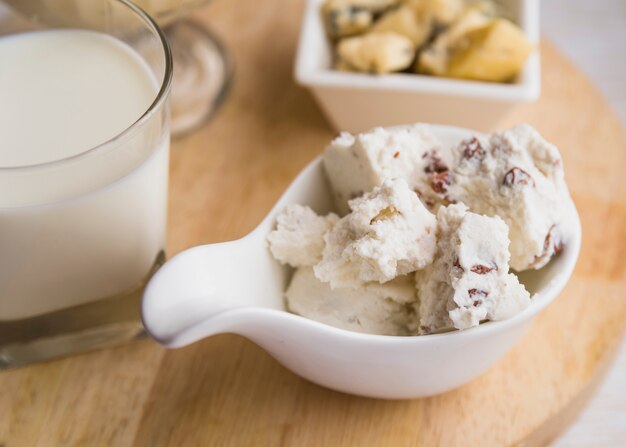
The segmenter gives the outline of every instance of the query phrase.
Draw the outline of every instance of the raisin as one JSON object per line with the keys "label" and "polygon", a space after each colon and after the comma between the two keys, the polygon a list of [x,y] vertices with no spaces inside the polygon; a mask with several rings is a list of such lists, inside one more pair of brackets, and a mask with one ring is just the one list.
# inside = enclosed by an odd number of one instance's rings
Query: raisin
{"label": "raisin", "polygon": [[433,191],[439,194],[444,194],[448,191],[448,187],[451,183],[451,175],[449,171],[445,171],[438,173],[436,172],[432,174],[431,183],[431,187]]}
{"label": "raisin", "polygon": [[524,170],[518,167],[514,167],[505,174],[503,181],[503,186],[525,185],[532,184],[533,187],[535,187],[535,182],[531,175]]}
{"label": "raisin", "polygon": [[400,154],[400,153],[401,152],[397,151],[393,154],[393,158],[398,158]]}
{"label": "raisin", "polygon": [[540,255],[535,256],[534,261],[531,265],[531,267],[537,265],[547,257],[561,253],[563,249],[563,244],[555,233],[556,229],[555,225],[552,225],[549,230],[544,240],[543,249]]}
{"label": "raisin", "polygon": [[421,157],[426,160],[427,164],[424,168],[424,173],[440,173],[450,170],[447,166],[439,156],[436,149],[431,149],[430,151],[426,152]]}
{"label": "raisin", "polygon": [[420,329],[423,334],[429,334],[431,332],[431,328],[428,326],[422,325],[421,324]]}
{"label": "raisin", "polygon": [[477,265],[472,266],[470,270],[472,272],[477,274],[482,275],[486,274],[494,270],[498,270],[497,266],[493,263],[492,266],[488,266],[480,264],[475,264]]}
{"label": "raisin", "polygon": [[470,159],[474,159],[481,160],[485,158],[486,152],[481,145],[479,141],[475,136],[469,140],[466,140],[462,142],[460,147],[463,152],[463,157],[468,160]]}
{"label": "raisin", "polygon": [[483,290],[475,289],[477,288],[471,288],[473,289],[469,289],[468,292],[469,297],[473,297],[477,295],[480,296],[486,297],[488,296],[488,292]]}

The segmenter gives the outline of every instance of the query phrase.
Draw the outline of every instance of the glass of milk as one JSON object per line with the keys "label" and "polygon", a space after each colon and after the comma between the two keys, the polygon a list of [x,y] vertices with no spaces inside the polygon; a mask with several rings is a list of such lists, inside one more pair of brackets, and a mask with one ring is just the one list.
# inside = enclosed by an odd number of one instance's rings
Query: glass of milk
{"label": "glass of milk", "polygon": [[[133,2],[153,17],[165,33],[172,50],[176,70],[173,78],[171,100],[171,131],[174,136],[184,135],[202,125],[218,108],[226,96],[232,76],[232,65],[227,52],[217,37],[205,27],[187,18],[193,11],[207,3],[209,0],[133,0]],[[84,20],[93,14],[95,0],[3,0],[12,5],[14,9],[48,23],[65,25],[77,19]]]}
{"label": "glass of milk", "polygon": [[143,334],[139,318],[141,293],[147,280],[164,259],[167,201],[169,140],[169,93],[172,74],[172,58],[163,33],[143,11],[125,0],[82,0],[76,15],[59,11],[59,22],[41,21],[40,17],[16,11],[0,2],[0,368],[16,366],[133,339]]}

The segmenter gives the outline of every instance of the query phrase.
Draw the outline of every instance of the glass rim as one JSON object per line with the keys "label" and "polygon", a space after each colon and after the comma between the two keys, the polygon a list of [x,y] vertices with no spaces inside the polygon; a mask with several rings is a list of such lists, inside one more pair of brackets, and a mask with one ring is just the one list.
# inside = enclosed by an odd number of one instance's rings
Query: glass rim
{"label": "glass rim", "polygon": [[172,81],[173,69],[173,61],[170,46],[163,31],[151,16],[141,8],[128,0],[111,0],[122,4],[135,14],[146,24],[148,28],[154,32],[160,42],[164,57],[164,71],[163,78],[160,83],[160,88],[151,104],[142,114],[139,118],[123,130],[112,137],[101,143],[91,147],[75,155],[46,162],[20,166],[0,167],[0,174],[4,173],[13,172],[25,171],[58,166],[87,157],[95,153],[102,151],[106,147],[131,134],[139,127],[143,125],[165,101],[170,90]]}

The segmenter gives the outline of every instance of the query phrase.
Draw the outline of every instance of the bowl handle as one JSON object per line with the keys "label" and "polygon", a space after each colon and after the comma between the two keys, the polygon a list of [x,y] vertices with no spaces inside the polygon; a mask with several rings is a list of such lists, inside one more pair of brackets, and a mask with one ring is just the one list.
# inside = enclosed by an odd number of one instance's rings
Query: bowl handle
{"label": "bowl handle", "polygon": [[233,308],[250,307],[283,308],[282,294],[287,275],[283,268],[272,259],[262,239],[250,235],[242,239],[230,242],[199,246],[183,251],[164,264],[150,280],[145,290],[142,303],[142,319],[147,332],[158,342],[169,347],[180,347],[221,331],[211,323],[216,315]]}

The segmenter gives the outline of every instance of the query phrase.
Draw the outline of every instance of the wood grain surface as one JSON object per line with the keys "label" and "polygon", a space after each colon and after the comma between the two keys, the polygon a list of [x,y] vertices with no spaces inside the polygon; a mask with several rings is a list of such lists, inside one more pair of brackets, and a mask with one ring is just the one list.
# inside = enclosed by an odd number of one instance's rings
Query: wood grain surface
{"label": "wood grain surface", "polygon": [[[444,395],[412,401],[387,401],[354,397],[321,388],[293,375],[251,342],[234,335],[220,335],[179,350],[167,351],[149,340],[79,356],[0,373],[0,447],[43,446],[451,446],[543,445],[555,436],[581,408],[606,370],[626,324],[626,181],[626,138],[616,118],[590,83],[549,45],[542,45],[543,93],[540,102],[520,108],[507,123],[529,122],[560,147],[564,159],[568,184],[582,217],[584,246],[573,279],[555,302],[539,316],[521,342],[493,368],[472,383]],[[303,2],[267,0],[262,5],[252,0],[217,0],[197,16],[221,35],[236,61],[236,75],[232,91],[220,114],[207,126],[172,146],[168,252],[170,256],[190,246],[242,237],[258,223],[300,169],[317,155],[334,134],[307,92],[293,84],[292,67]]]}

